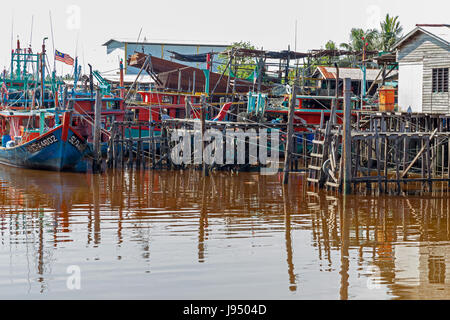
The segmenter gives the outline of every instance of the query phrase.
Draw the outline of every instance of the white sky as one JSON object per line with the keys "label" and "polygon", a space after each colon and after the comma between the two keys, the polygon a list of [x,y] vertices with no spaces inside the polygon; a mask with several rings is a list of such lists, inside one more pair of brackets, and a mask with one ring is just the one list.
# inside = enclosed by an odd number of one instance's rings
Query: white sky
{"label": "white sky", "polygon": [[[0,65],[9,69],[11,44],[11,26],[14,19],[14,48],[18,34],[23,46],[29,45],[32,16],[34,16],[33,38],[32,43],[34,51],[40,51],[43,37],[48,37],[47,47],[51,61],[53,48],[50,25],[49,10],[52,14],[55,43],[55,48],[74,57],[76,49],[82,65],[92,64],[94,68],[104,72],[107,67],[105,61],[106,49],[101,45],[111,38],[127,38],[136,40],[142,26],[141,40],[145,37],[149,40],[191,40],[197,42],[218,42],[251,41],[254,45],[270,50],[284,50],[290,45],[294,50],[295,38],[295,21],[298,20],[298,36],[297,51],[322,48],[329,39],[339,43],[348,41],[349,33],[352,27],[378,27],[381,19],[388,13],[399,16],[405,32],[409,32],[417,23],[450,23],[450,1],[442,0],[413,1],[399,0],[323,0],[319,1],[265,0],[166,0],[138,0],[124,1],[86,0],[76,1],[22,0],[2,2],[2,12],[0,40]],[[61,73],[62,63],[57,62],[57,72]],[[64,73],[69,72],[69,68],[64,68]]]}

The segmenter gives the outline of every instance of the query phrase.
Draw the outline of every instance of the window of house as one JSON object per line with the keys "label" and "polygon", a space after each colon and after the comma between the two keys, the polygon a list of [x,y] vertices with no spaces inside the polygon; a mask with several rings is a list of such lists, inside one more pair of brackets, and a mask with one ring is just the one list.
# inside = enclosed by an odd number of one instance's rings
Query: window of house
{"label": "window of house", "polygon": [[449,68],[435,68],[433,69],[432,70],[432,89],[434,93],[450,92],[448,91],[449,77]]}

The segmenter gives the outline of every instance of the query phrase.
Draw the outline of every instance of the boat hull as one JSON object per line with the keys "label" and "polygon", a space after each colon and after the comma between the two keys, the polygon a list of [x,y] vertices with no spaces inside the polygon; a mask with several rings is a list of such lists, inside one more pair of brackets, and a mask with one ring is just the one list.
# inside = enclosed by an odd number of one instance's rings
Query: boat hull
{"label": "boat hull", "polygon": [[84,171],[82,161],[86,151],[87,146],[85,141],[79,136],[70,127],[64,130],[64,126],[60,126],[24,144],[10,148],[6,148],[0,147],[0,163],[16,167],[20,167],[34,169],[58,171]]}

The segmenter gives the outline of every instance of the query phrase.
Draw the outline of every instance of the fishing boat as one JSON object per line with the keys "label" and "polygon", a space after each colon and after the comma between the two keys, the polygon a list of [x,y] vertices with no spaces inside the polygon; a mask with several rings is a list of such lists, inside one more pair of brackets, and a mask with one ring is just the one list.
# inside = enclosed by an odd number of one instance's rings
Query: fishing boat
{"label": "fishing boat", "polygon": [[[0,163],[10,166],[35,169],[58,171],[70,171],[83,172],[87,170],[87,162],[83,159],[89,151],[85,139],[75,130],[71,126],[71,112],[62,112],[62,124],[55,109],[55,113],[49,112],[50,110],[43,109],[34,111],[11,111],[9,110],[0,112],[0,124],[2,131],[2,145],[0,148]],[[36,129],[35,122],[39,120],[40,126]],[[46,123],[50,124],[49,129]]]}
{"label": "fishing boat", "polygon": [[[123,121],[125,116],[123,80],[118,94],[112,91],[110,85],[101,75],[99,71],[95,70],[89,64],[89,75],[83,75],[77,56],[73,60],[73,80],[67,80],[57,76],[55,70],[49,74],[45,74],[47,57],[44,41],[41,53],[34,53],[31,47],[22,49],[18,39],[16,49],[11,52],[11,66],[8,73],[5,69],[0,76],[0,91],[1,109],[17,112],[26,112],[21,114],[26,118],[27,112],[34,110],[71,110],[71,128],[92,147],[93,139],[94,107],[97,99],[97,95],[101,95],[101,117],[102,129],[101,140],[102,154],[106,153],[109,130],[114,121]],[[123,65],[121,61],[120,67],[123,76]],[[95,88],[101,89],[98,94]],[[94,86],[94,78],[98,84]],[[68,57],[70,55],[62,54]]]}

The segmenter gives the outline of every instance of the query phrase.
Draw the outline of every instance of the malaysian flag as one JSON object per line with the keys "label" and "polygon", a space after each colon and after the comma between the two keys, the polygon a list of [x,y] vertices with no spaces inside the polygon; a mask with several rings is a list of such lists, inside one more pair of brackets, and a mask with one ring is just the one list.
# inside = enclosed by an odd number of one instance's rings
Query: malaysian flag
{"label": "malaysian flag", "polygon": [[58,62],[59,61],[63,62],[69,65],[73,65],[74,63],[74,59],[67,54],[62,53],[56,50],[55,51],[55,58]]}

